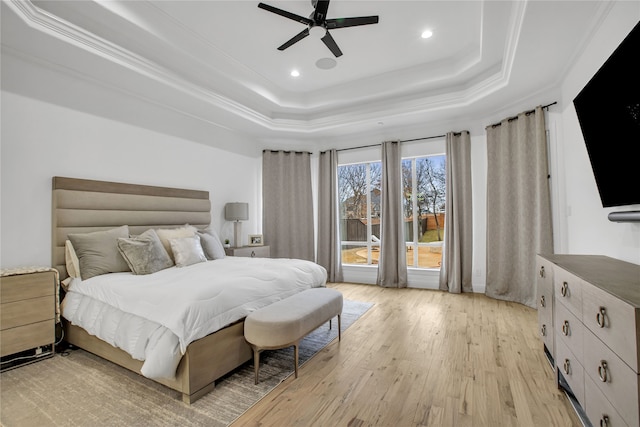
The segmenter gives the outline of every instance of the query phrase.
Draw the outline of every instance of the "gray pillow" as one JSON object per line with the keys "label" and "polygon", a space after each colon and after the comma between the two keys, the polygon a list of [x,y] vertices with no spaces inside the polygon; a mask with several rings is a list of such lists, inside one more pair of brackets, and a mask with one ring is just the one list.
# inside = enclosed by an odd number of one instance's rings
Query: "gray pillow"
{"label": "gray pillow", "polygon": [[169,255],[166,251],[156,232],[152,228],[138,236],[127,238],[118,238],[117,243],[118,249],[134,274],[139,275],[151,274],[170,267],[174,265]]}
{"label": "gray pillow", "polygon": [[223,259],[226,255],[222,244],[217,234],[214,230],[208,228],[204,230],[199,230],[197,233],[201,239],[201,244],[207,259],[210,260]]}
{"label": "gray pillow", "polygon": [[197,234],[193,236],[173,239],[169,239],[169,240],[175,261],[177,267],[183,267],[197,263],[207,261],[200,242],[200,238]]}
{"label": "gray pillow", "polygon": [[69,234],[68,237],[72,244],[78,258],[80,267],[80,275],[83,281],[92,277],[109,273],[130,271],[129,267],[117,248],[117,239],[121,237],[129,237],[129,230],[127,224],[114,229],[81,234]]}

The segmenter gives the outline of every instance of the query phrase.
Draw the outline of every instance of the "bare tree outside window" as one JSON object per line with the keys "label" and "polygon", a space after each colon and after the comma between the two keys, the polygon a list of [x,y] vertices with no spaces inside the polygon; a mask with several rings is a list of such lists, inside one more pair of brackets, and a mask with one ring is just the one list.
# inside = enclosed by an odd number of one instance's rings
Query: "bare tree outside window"
{"label": "bare tree outside window", "polygon": [[420,213],[428,213],[433,216],[436,226],[437,241],[442,241],[443,237],[441,233],[441,225],[439,220],[438,213],[444,212],[445,200],[445,192],[446,188],[445,183],[446,174],[445,167],[445,160],[444,156],[431,157],[416,159],[416,168],[418,179],[418,204]]}
{"label": "bare tree outside window", "polygon": [[444,234],[444,209],[446,182],[445,163],[445,155],[406,159],[402,163],[403,185],[403,207],[405,222],[405,238],[407,242],[407,263],[409,267],[426,268],[439,268],[441,263],[442,242]]}
{"label": "bare tree outside window", "polygon": [[342,244],[342,258],[344,264],[377,264],[379,247],[381,170],[381,162],[373,162],[338,166],[338,179],[340,210],[340,229]]}
{"label": "bare tree outside window", "polygon": [[[442,253],[442,241],[444,236],[445,177],[445,155],[404,159],[402,163],[403,208],[404,216],[408,266],[416,268],[440,268]],[[381,162],[371,162],[338,166],[338,178],[340,209],[340,229],[342,245],[342,258],[344,264],[377,264],[379,254],[381,177],[382,167]]]}

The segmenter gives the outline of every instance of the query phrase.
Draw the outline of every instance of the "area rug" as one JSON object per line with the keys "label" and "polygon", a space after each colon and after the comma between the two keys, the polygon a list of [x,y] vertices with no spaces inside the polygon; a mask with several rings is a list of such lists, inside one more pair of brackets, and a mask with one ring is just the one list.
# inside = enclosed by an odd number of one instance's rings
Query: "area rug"
{"label": "area rug", "polygon": [[[252,361],[247,363],[217,382],[214,390],[190,406],[182,403],[180,394],[145,378],[80,349],[72,350],[45,360],[4,372],[0,376],[0,423],[4,427],[44,426],[198,426],[220,427],[229,425],[253,405],[293,373],[293,347],[281,350],[265,351],[261,356],[260,383],[255,385]],[[300,367],[337,337],[337,323],[334,319],[332,329],[326,324],[314,331],[302,340],[299,347]],[[342,327],[343,332],[374,304],[348,300],[344,300]],[[343,333],[342,340],[349,339]]]}

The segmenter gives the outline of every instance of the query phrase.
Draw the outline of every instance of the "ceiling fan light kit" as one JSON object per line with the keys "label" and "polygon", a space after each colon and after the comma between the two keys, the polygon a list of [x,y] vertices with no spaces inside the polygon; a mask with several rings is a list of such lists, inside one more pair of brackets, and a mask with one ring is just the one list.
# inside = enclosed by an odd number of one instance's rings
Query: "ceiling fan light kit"
{"label": "ceiling fan light kit", "polygon": [[306,25],[306,28],[278,47],[278,50],[284,50],[308,36],[312,33],[318,36],[329,49],[336,58],[344,55],[329,32],[329,30],[364,25],[375,24],[379,22],[379,16],[372,16],[341,18],[328,19],[326,18],[330,0],[311,0],[314,10],[308,18],[259,2],[258,7],[265,10]]}

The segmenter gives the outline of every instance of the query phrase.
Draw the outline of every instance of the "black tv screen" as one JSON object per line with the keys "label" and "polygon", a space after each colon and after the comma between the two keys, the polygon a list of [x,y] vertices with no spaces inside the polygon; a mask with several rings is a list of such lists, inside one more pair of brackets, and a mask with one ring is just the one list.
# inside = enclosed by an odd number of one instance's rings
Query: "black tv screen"
{"label": "black tv screen", "polygon": [[640,204],[640,65],[640,22],[633,29],[573,101],[583,135],[603,207],[607,207]]}

